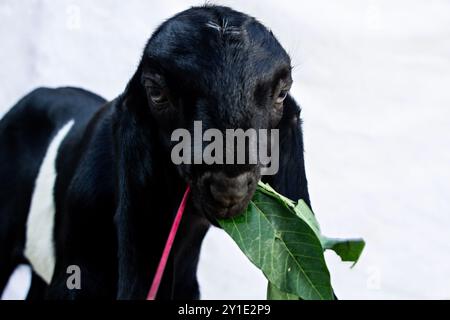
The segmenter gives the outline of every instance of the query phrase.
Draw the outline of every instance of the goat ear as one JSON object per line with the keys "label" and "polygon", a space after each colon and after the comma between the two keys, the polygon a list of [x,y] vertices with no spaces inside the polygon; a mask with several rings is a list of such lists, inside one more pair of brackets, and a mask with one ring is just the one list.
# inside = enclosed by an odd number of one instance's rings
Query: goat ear
{"label": "goat ear", "polygon": [[142,62],[138,67],[135,73],[129,82],[121,98],[124,108],[129,111],[137,115],[137,120],[149,113],[148,102],[146,94],[145,89],[141,83],[142,68]]}
{"label": "goat ear", "polygon": [[304,157],[302,127],[302,122],[300,116],[301,110],[299,106],[289,94],[284,102],[284,109],[282,118],[278,126],[279,132],[279,170],[274,176],[263,176],[262,181],[270,184],[277,191],[287,197],[295,201],[302,199],[311,207],[305,170]]}

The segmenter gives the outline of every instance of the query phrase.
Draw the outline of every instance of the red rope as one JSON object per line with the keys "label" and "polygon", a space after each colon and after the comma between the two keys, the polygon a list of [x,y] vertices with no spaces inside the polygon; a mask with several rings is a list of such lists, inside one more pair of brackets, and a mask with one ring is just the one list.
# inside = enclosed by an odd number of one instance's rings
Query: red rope
{"label": "red rope", "polygon": [[162,278],[166,265],[173,243],[186,206],[187,199],[190,192],[190,187],[188,185],[181,202],[176,215],[170,232],[162,255],[156,272],[149,292],[146,300],[155,300]]}

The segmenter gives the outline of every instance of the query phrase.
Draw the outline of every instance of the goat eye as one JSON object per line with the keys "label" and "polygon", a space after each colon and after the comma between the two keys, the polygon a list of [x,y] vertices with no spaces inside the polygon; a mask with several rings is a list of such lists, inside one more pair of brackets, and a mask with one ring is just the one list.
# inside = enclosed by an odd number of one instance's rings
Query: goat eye
{"label": "goat eye", "polygon": [[276,100],[276,104],[280,104],[284,102],[283,101],[286,99],[288,92],[288,90],[282,90],[279,94]]}
{"label": "goat eye", "polygon": [[147,79],[143,79],[143,84],[147,92],[148,97],[150,98],[155,105],[159,105],[164,104],[169,101],[168,100],[167,93],[164,87],[152,79],[146,78]]}
{"label": "goat eye", "polygon": [[150,87],[149,89],[148,87],[150,97],[153,103],[158,104],[162,104],[167,102],[168,100],[164,90],[162,88],[158,87]]}

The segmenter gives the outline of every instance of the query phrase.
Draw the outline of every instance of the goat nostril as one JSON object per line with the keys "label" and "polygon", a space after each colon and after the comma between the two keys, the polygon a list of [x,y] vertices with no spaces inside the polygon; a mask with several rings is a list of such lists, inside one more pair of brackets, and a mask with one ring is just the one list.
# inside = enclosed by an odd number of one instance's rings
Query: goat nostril
{"label": "goat nostril", "polygon": [[230,208],[235,205],[242,202],[247,196],[249,191],[254,187],[254,180],[249,173],[245,173],[235,177],[230,177],[222,172],[217,172],[212,175],[209,185],[210,194],[215,201],[222,207],[226,208]]}
{"label": "goat nostril", "polygon": [[234,188],[224,189],[218,188],[215,184],[211,184],[210,187],[211,194],[214,200],[215,200],[222,206],[226,208],[232,207],[234,205],[242,201],[246,196],[249,188],[245,185],[240,188]]}
{"label": "goat nostril", "polygon": [[246,190],[238,190],[240,191],[234,190],[224,191],[222,192],[218,190],[217,189],[213,184],[210,188],[212,197],[222,206],[227,208],[231,207],[237,203],[241,202],[245,197],[247,192]]}

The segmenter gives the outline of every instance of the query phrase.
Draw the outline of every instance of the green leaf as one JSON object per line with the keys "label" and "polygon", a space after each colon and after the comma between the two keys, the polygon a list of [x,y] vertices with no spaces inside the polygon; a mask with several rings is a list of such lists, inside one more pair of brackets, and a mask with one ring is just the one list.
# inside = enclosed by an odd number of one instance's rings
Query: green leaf
{"label": "green leaf", "polygon": [[311,210],[308,206],[303,200],[299,200],[297,204],[294,208],[295,213],[309,225],[319,238],[321,237],[320,227],[317,220],[315,216]]}
{"label": "green leaf", "polygon": [[267,300],[302,300],[301,298],[297,296],[292,294],[286,293],[277,288],[275,285],[270,282],[268,282],[267,295]]}
{"label": "green leaf", "polygon": [[329,273],[322,252],[326,249],[334,250],[343,260],[357,262],[365,245],[363,239],[337,239],[324,237],[321,233],[319,224],[314,214],[305,202],[301,199],[297,203],[279,194],[268,185],[260,182],[253,198],[245,212],[239,217],[218,221],[224,230],[231,236],[244,253],[265,275],[268,280],[267,298],[275,300],[330,299],[334,299]]}
{"label": "green leaf", "polygon": [[274,198],[278,199],[282,202],[289,207],[293,208],[295,207],[295,203],[290,199],[282,195],[277,192],[268,184],[266,184],[259,180],[258,184],[258,188],[257,190],[266,194]]}
{"label": "green leaf", "polygon": [[329,249],[334,251],[343,261],[347,261],[354,262],[352,268],[357,262],[365,246],[365,243],[363,239],[342,239],[330,238],[322,237],[321,241],[324,249]]}
{"label": "green leaf", "polygon": [[343,261],[348,261],[353,262],[352,267],[356,264],[365,246],[365,243],[363,239],[345,239],[329,238],[322,235],[320,229],[318,222],[315,216],[311,210],[308,206],[303,200],[299,200],[297,204],[294,208],[295,213],[302,219],[313,229],[320,240],[324,250],[331,250],[335,252]]}
{"label": "green leaf", "polygon": [[320,239],[307,222],[297,216],[294,211],[295,205],[292,201],[278,194],[273,189],[260,185],[257,190],[247,209],[242,215],[225,220],[218,221],[222,227],[233,239],[244,253],[265,275],[267,279],[283,292],[297,296],[303,299],[333,299],[330,277],[324,258],[322,245]]}

